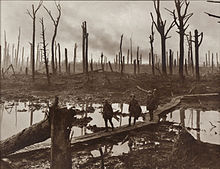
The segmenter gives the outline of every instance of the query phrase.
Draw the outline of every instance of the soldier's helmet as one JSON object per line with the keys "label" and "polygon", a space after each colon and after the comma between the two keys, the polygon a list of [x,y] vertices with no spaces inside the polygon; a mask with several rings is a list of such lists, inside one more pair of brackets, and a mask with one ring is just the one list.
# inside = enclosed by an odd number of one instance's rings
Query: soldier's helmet
{"label": "soldier's helmet", "polygon": [[135,95],[132,93],[130,96],[132,99],[135,98]]}

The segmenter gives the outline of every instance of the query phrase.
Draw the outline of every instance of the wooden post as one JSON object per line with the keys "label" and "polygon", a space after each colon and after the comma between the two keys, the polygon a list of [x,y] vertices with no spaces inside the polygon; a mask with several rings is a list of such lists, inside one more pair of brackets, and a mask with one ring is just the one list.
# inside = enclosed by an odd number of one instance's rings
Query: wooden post
{"label": "wooden post", "polygon": [[220,66],[219,65],[218,58],[218,53],[216,53],[216,67]]}
{"label": "wooden post", "polygon": [[50,108],[50,113],[49,118],[50,116],[51,141],[51,169],[59,169],[63,168],[68,169],[72,169],[71,153],[70,150],[71,148],[69,134],[70,136],[71,126],[71,112],[66,109],[59,109],[58,106],[58,97],[56,97],[54,105]]}
{"label": "wooden post", "polygon": [[67,48],[65,48],[65,63],[66,73],[68,73],[68,59],[67,52]]}
{"label": "wooden post", "polygon": [[113,71],[110,61],[108,62],[111,72],[113,72]]}
{"label": "wooden post", "polygon": [[137,60],[137,62],[138,74],[140,74],[140,60]]}

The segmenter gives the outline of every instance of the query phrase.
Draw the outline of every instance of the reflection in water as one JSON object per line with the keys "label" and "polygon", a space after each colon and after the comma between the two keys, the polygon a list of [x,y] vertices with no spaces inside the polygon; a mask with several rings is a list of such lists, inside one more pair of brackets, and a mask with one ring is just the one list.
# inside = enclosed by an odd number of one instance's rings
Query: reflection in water
{"label": "reflection in water", "polygon": [[218,121],[220,120],[220,112],[216,111],[204,111],[189,109],[179,109],[181,110],[176,110],[172,112],[172,116],[170,116],[170,113],[167,115],[166,120],[172,122],[176,122],[183,125],[185,127],[186,127],[189,132],[194,138],[203,142],[206,142],[220,145],[220,125]]}
{"label": "reflection in water", "polygon": [[[44,113],[48,111],[48,103],[42,102],[44,103],[24,102],[6,102],[3,104],[1,104],[1,112],[0,116],[1,128],[1,140],[5,139],[9,137],[38,122],[44,119],[46,114]],[[84,104],[77,104],[65,103],[66,108],[74,107],[80,110],[84,110],[82,114],[75,116],[79,118],[91,117],[93,119],[85,126],[76,127],[76,126],[72,127],[73,137],[82,136],[80,135],[85,135],[93,132],[87,128],[88,126],[105,127],[104,120],[102,116],[102,104],[94,104],[90,103]],[[129,115],[128,109],[129,105],[120,103],[112,103],[113,111],[119,111],[120,120],[118,121],[113,117],[113,122],[115,127],[119,127],[123,125],[128,125],[128,113]],[[143,113],[146,113],[146,106],[141,106]],[[142,117],[139,117],[138,121],[143,121]]]}

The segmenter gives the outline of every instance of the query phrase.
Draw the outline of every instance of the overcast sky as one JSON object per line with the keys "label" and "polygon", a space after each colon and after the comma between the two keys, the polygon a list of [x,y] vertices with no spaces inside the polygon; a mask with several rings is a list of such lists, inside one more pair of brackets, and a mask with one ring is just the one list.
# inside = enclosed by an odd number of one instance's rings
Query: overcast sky
{"label": "overcast sky", "polygon": [[[60,43],[62,48],[62,52],[64,52],[64,47],[68,48],[70,60],[72,60],[74,43],[78,43],[78,60],[81,59],[81,32],[82,34],[81,25],[83,21],[87,21],[89,37],[89,56],[93,55],[93,58],[99,58],[102,51],[108,58],[114,58],[119,49],[120,36],[124,33],[123,48],[123,55],[126,55],[129,44],[129,40],[132,35],[133,42],[133,51],[136,52],[137,45],[140,46],[141,52],[144,58],[148,57],[148,53],[150,48],[149,39],[151,24],[150,11],[155,15],[152,1],[108,1],[104,2],[98,1],[81,1],[77,2],[71,1],[61,1],[62,10],[62,14],[60,22],[56,41]],[[27,15],[26,10],[31,8],[31,4],[37,5],[39,1],[1,1],[1,43],[4,37],[4,29],[7,34],[7,41],[11,44],[17,44],[18,28],[21,27],[21,46],[25,46],[25,55],[29,56],[29,43],[32,38],[32,21],[29,15]],[[195,13],[189,21],[190,26],[187,30],[187,32],[197,30],[204,33],[204,38],[200,50],[200,55],[203,59],[208,50],[215,53],[220,51],[220,24],[217,23],[217,19],[208,17],[204,12],[208,12],[220,15],[220,4],[215,4],[204,1],[191,1],[189,8],[189,12]],[[49,17],[44,8],[41,8],[37,14],[36,29],[36,44],[41,41],[40,37],[41,29],[39,21],[39,18],[44,17],[46,30],[46,39],[50,44],[54,28],[52,22]],[[171,38],[167,40],[167,50],[172,49],[176,52],[179,47],[179,37],[177,33],[177,27],[174,27],[170,32]],[[166,1],[161,3],[162,17],[167,20],[167,26],[172,22],[172,17],[164,8],[174,9],[174,1]],[[44,4],[47,8],[51,10],[54,17],[58,15],[53,1],[45,1]],[[155,50],[160,56],[160,39],[157,31],[155,29]],[[185,50],[187,50],[187,46],[185,44]]]}

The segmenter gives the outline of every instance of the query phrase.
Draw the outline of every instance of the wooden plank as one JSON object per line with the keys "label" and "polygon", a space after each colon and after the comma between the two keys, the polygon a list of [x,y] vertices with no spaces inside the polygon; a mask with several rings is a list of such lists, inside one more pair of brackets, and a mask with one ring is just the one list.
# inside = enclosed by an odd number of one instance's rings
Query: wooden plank
{"label": "wooden plank", "polygon": [[166,104],[161,107],[158,108],[154,113],[154,120],[152,121],[137,122],[135,126],[132,126],[124,125],[120,127],[116,128],[112,131],[107,132],[101,131],[102,132],[93,133],[82,136],[76,137],[72,139],[71,144],[75,144],[80,143],[97,140],[98,139],[105,138],[110,136],[115,135],[126,132],[134,130],[139,129],[146,126],[150,124],[154,124],[158,122],[159,118],[159,116],[162,112],[167,111],[173,108],[179,104],[181,100],[182,97],[180,96],[181,97],[176,97],[171,100],[172,101]]}

